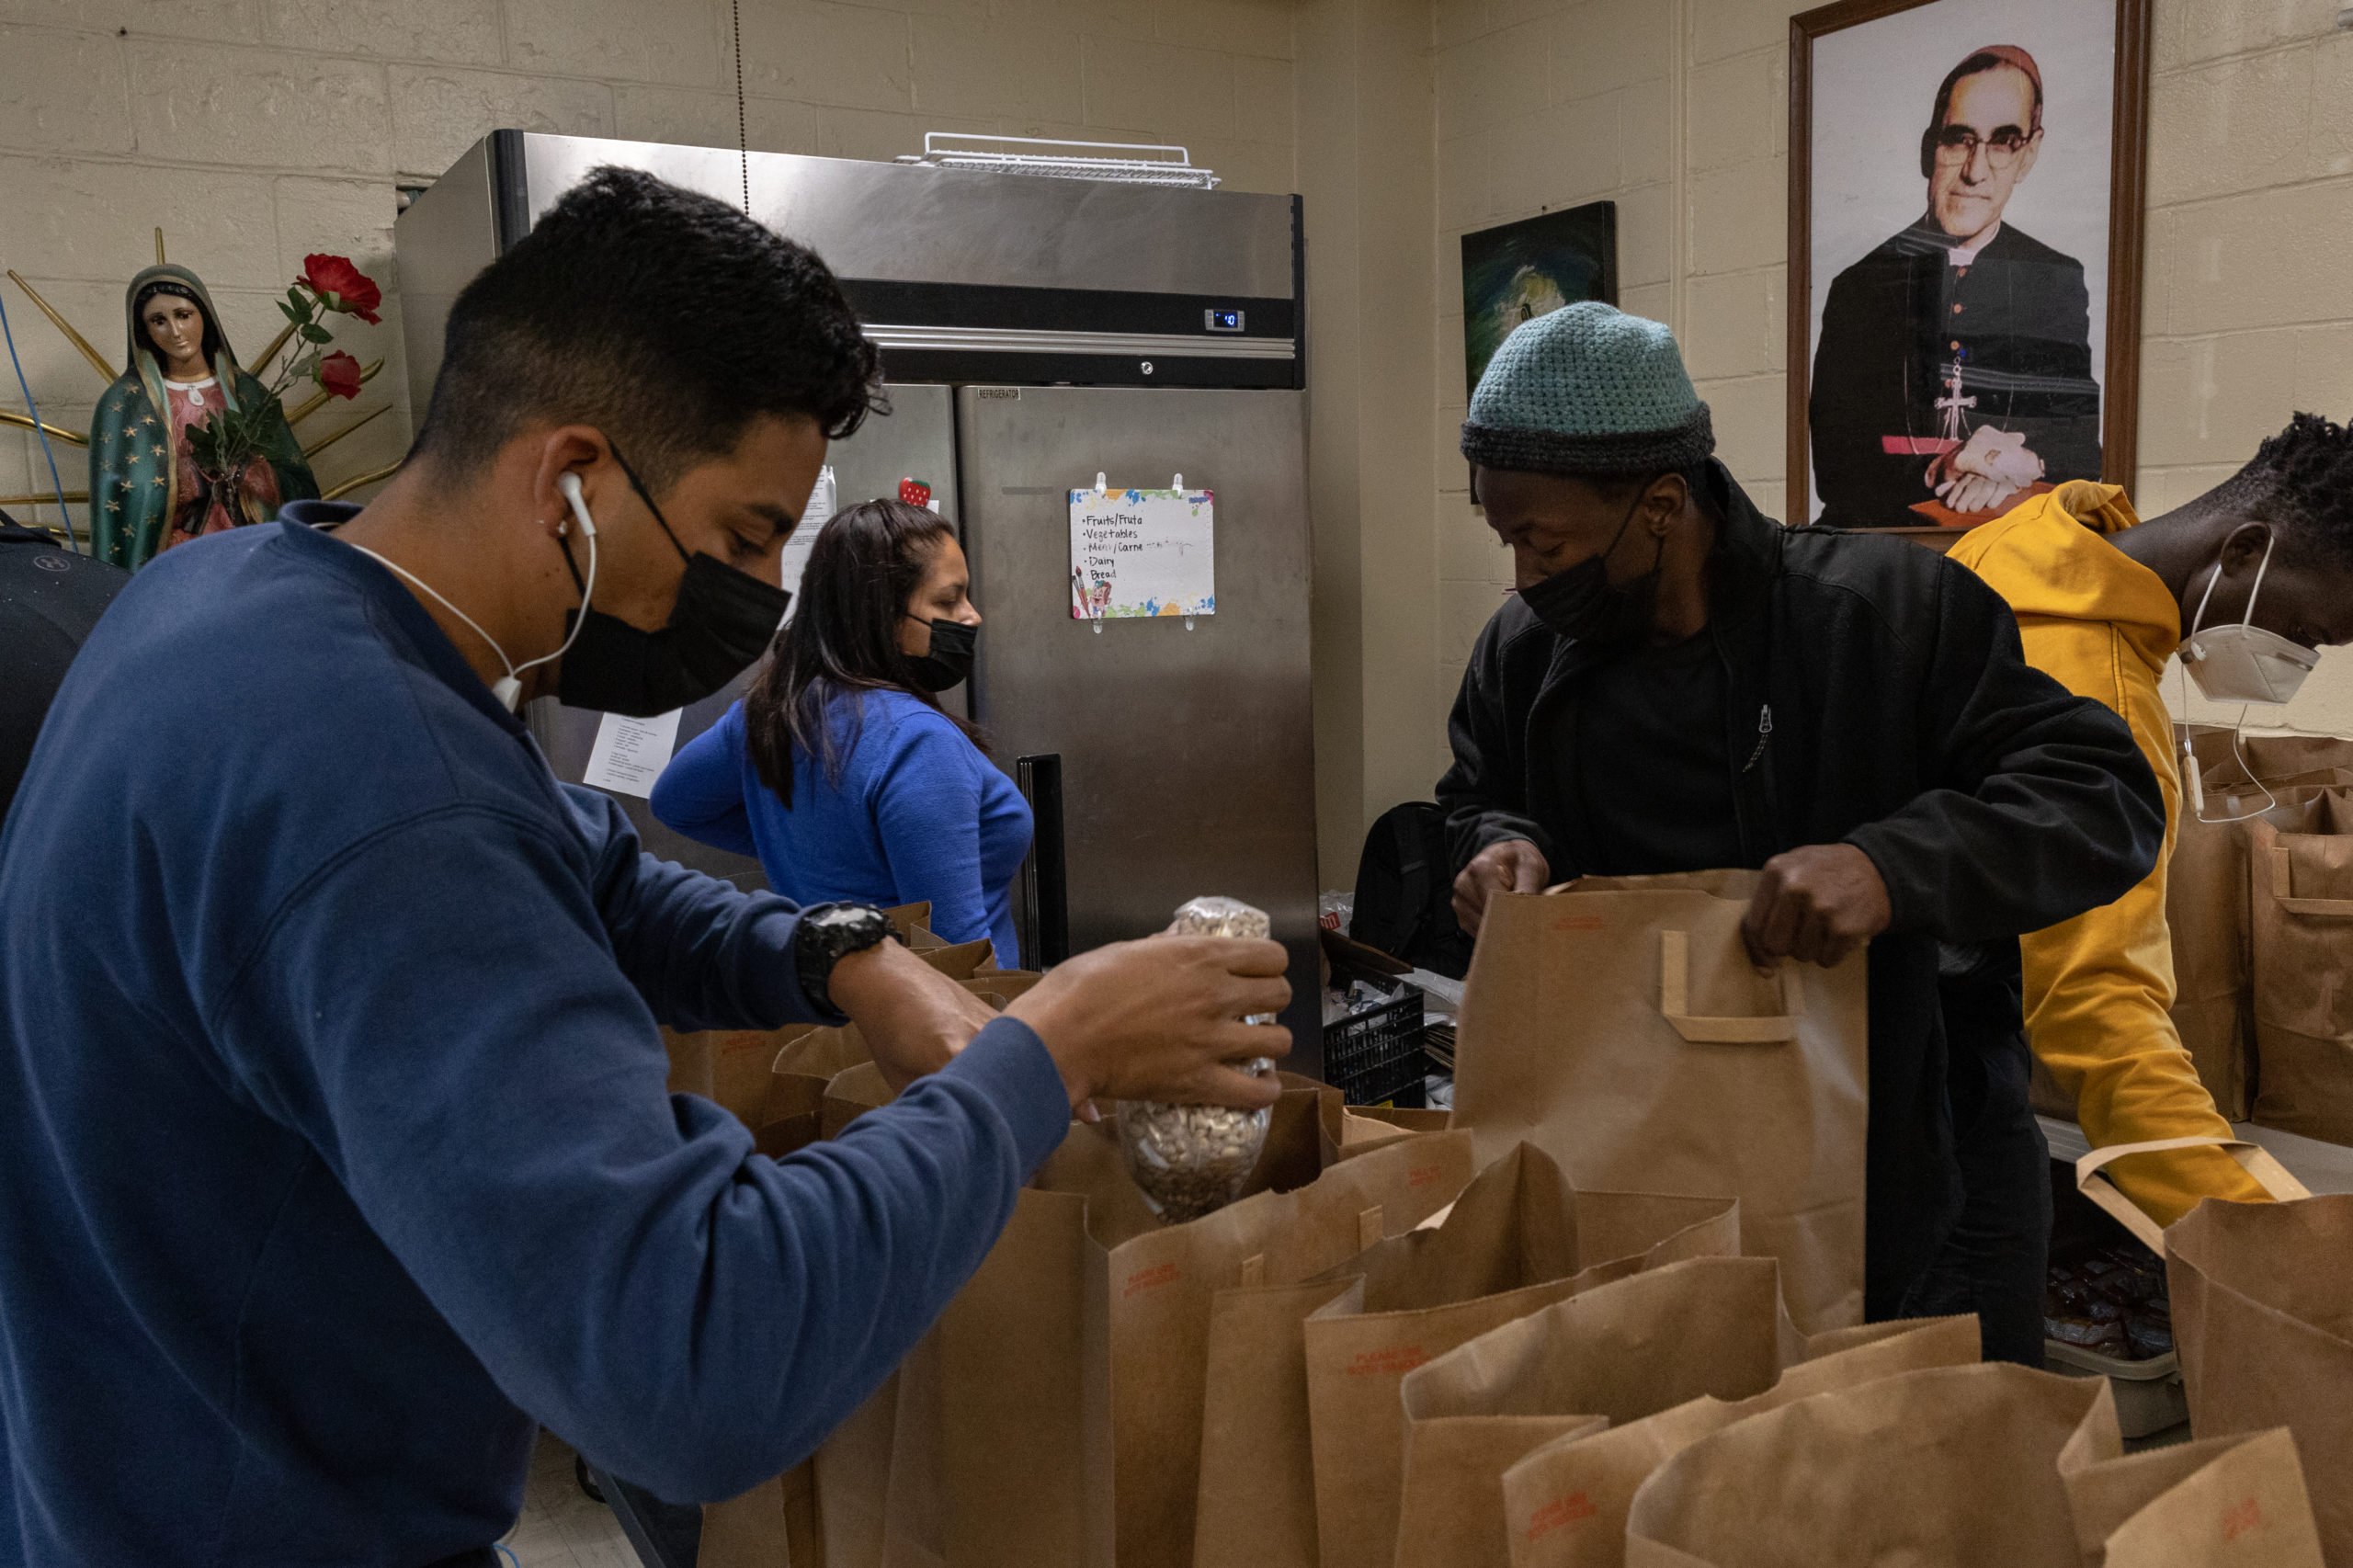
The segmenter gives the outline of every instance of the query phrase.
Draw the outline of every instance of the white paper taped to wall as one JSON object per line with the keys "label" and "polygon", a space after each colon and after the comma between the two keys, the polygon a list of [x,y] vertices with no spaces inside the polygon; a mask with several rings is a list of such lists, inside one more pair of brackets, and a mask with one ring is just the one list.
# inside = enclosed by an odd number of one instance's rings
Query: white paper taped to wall
{"label": "white paper taped to wall", "polygon": [[[818,533],[835,510],[835,476],[830,465],[824,466],[800,519],[780,553],[781,586],[798,601],[809,555]],[[792,611],[789,605],[785,619],[789,623]]]}
{"label": "white paper taped to wall", "polygon": [[1164,489],[1075,487],[1069,492],[1071,542],[1071,602],[1074,619],[1209,616],[1216,611],[1213,492],[1185,489]]}
{"label": "white paper taped to wall", "polygon": [[608,712],[602,715],[583,780],[587,786],[645,799],[673,756],[681,710],[675,710],[651,718],[633,718]]}

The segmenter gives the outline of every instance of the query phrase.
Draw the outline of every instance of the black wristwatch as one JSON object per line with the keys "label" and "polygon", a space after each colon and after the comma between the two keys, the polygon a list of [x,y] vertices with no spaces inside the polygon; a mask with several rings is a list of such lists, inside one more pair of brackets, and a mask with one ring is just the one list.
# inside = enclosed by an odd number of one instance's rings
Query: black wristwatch
{"label": "black wristwatch", "polygon": [[869,905],[836,903],[815,906],[803,913],[793,936],[796,972],[805,998],[820,1018],[842,1017],[830,996],[830,978],[835,965],[847,956],[871,949],[894,935],[890,920],[881,909]]}

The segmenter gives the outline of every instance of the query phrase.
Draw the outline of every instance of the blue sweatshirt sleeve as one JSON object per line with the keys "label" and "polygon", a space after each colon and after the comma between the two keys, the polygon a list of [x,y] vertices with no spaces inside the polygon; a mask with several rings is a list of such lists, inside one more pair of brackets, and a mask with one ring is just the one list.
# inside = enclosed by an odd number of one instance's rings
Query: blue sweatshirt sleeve
{"label": "blue sweatshirt sleeve", "polygon": [[353,849],[277,915],[266,944],[220,1005],[214,1035],[247,1091],[311,1142],[360,1211],[509,1397],[598,1463],[676,1500],[724,1498],[800,1461],[881,1381],[978,1267],[1009,1217],[1020,1185],[1067,1131],[1069,1108],[1057,1071],[1037,1038],[1016,1019],[994,1021],[951,1065],[831,1142],[779,1162],[756,1154],[743,1125],[700,1099],[665,1095],[666,1062],[645,1004],[614,963],[600,914],[580,889],[574,846],[513,819],[461,806],[413,820]]}
{"label": "blue sweatshirt sleeve", "polygon": [[594,861],[590,870],[597,915],[620,967],[661,1023],[677,1028],[770,1028],[802,1021],[842,1022],[840,1017],[815,1019],[799,982],[790,938],[799,915],[795,905],[772,894],[752,894],[645,853],[618,801],[591,788],[562,786]]}
{"label": "blue sweatshirt sleeve", "polygon": [[873,810],[898,903],[930,903],[930,929],[951,944],[973,940],[992,935],[981,870],[980,818],[983,804],[978,756],[972,744],[944,720],[927,713],[905,720],[892,737],[891,751],[870,784]]}
{"label": "blue sweatshirt sleeve", "polygon": [[720,721],[681,746],[656,781],[648,803],[655,818],[675,831],[710,846],[752,858],[758,855],[743,791],[746,744],[743,707],[740,701],[728,709]]}

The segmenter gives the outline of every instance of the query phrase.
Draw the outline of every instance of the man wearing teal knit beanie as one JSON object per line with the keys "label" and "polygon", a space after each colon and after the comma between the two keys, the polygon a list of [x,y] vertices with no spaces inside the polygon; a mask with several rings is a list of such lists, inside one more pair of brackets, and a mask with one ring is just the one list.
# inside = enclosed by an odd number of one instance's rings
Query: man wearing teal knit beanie
{"label": "man wearing teal knit beanie", "polygon": [[1754,960],[1834,963],[1870,944],[1870,1090],[1865,1301],[1869,1317],[1978,1312],[1989,1357],[2038,1363],[2050,1211],[2046,1149],[2029,1108],[2015,939],[2118,898],[2154,864],[2165,824],[2156,782],[2120,719],[2027,665],[2009,608],[1970,573],[1901,540],[1780,527],[1759,512],[1713,454],[1714,430],[1665,326],[1588,301],[1525,323],[1499,347],[1477,387],[1461,440],[1486,524],[1513,552],[1517,588],[1480,634],[1449,723],[1454,762],[1438,786],[1455,858],[1457,914],[1474,932],[1491,897],[1576,878],[1747,867],[1763,872],[1744,931]]}

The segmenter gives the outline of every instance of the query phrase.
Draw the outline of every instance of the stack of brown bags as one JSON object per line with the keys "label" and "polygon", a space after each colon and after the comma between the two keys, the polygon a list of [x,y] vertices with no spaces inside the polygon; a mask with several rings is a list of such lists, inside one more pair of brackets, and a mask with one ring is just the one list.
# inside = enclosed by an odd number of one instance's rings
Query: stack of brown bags
{"label": "stack of brown bags", "polygon": [[[2194,731],[2191,748],[2203,782],[2204,816],[2220,820],[2255,814],[2246,822],[2191,820],[2186,808],[2169,872],[2167,898],[2177,993],[2172,1017],[2218,1107],[2226,1117],[2333,1142],[2353,1142],[2353,740],[2287,736],[2246,736],[2243,766],[2228,730]],[[2039,1086],[2037,1106],[2054,1115],[2074,1115],[2047,1082]],[[2266,789],[2278,804],[2265,808]]]}
{"label": "stack of brown bags", "polygon": [[[1622,949],[1612,973],[1581,970],[1669,1076],[1738,1132],[1715,1151],[1685,1135],[1667,1165],[1648,1166],[1610,1087],[1577,1062],[1591,1017],[1545,1025],[1522,977],[1483,958],[1470,986],[1512,1073],[1548,1101],[1536,1143],[1413,1112],[1355,1113],[1324,1086],[1288,1078],[1251,1190],[1217,1214],[1170,1226],[1142,1204],[1107,1129],[1074,1123],[982,1268],[925,1342],[808,1465],[705,1514],[703,1568],[1563,1568],[1570,1564],[2115,1564],[2115,1568],[2353,1567],[2353,1198],[2201,1209],[2170,1236],[2177,1333],[2201,1443],[2124,1457],[2107,1384],[1977,1364],[1973,1319],[1859,1325],[1860,969],[1760,991],[1724,917],[1741,888],[1658,881],[1517,903],[1518,942],[1540,960],[1598,936]],[[677,1061],[706,1063],[769,1153],[843,1135],[890,1095],[852,1029],[677,1042]],[[1807,1097],[1806,1142],[1780,1142],[1740,1094]],[[1028,984],[934,947],[934,961],[994,998]],[[1538,1051],[1567,1057],[1577,1096],[1547,1087]],[[720,1067],[767,1055],[765,1083]]]}

